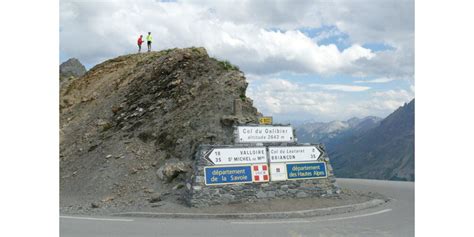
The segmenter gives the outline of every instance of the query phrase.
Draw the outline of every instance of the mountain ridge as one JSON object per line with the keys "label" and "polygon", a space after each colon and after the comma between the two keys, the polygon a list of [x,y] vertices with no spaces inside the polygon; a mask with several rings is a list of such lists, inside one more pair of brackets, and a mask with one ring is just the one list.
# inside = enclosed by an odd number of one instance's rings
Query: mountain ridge
{"label": "mountain ridge", "polygon": [[296,130],[298,141],[305,143],[323,143],[331,158],[335,173],[337,177],[401,180],[414,181],[414,99],[398,108],[385,118],[383,119],[373,116],[368,116],[361,119],[356,117],[351,118],[345,121],[317,122],[310,122],[297,126]]}
{"label": "mountain ridge", "polygon": [[298,136],[298,141],[305,143],[326,143],[338,138],[342,137],[351,136],[365,131],[373,127],[377,126],[382,119],[375,116],[366,116],[368,117],[361,118],[353,117],[349,119],[344,121],[336,120],[328,122],[310,122],[306,123],[296,126],[296,132]]}
{"label": "mountain ridge", "polygon": [[415,179],[414,168],[414,107],[415,101],[414,99],[396,110],[380,122],[380,125],[365,132],[357,136],[343,140],[337,143],[328,143],[327,147],[328,151],[332,158],[335,172],[338,177],[365,178],[412,181]]}

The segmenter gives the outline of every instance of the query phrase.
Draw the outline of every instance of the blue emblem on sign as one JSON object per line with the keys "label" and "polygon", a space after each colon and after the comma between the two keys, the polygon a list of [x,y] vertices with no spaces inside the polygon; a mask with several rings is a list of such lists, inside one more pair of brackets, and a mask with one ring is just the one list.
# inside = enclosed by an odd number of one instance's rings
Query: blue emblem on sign
{"label": "blue emblem on sign", "polygon": [[205,184],[208,185],[218,184],[241,183],[247,183],[252,182],[252,173],[250,164],[243,166],[233,166],[209,167],[205,167]]}
{"label": "blue emblem on sign", "polygon": [[323,178],[327,177],[326,164],[323,162],[315,162],[311,163],[293,163],[287,164],[287,177],[289,180],[294,179],[304,179],[319,178]]}

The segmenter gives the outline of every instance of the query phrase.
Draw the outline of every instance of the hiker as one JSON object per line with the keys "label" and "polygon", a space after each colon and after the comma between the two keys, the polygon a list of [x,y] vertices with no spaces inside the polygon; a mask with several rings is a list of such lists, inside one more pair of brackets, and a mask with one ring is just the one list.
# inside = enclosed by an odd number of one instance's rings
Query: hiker
{"label": "hiker", "polygon": [[147,42],[148,52],[152,51],[151,50],[151,46],[153,38],[152,39],[151,32],[148,32],[148,34],[146,38]]}
{"label": "hiker", "polygon": [[144,36],[140,35],[137,42],[138,46],[138,51],[140,54],[141,50],[141,46],[143,42],[143,41],[142,37]]}

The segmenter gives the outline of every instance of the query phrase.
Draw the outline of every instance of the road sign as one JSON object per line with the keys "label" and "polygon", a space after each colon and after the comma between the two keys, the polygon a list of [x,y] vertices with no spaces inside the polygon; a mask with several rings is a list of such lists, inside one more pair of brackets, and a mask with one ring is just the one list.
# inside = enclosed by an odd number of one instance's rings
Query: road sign
{"label": "road sign", "polygon": [[213,166],[209,167],[205,167],[205,184],[208,185],[231,184],[234,183],[252,183],[252,174],[251,165],[244,165],[242,166],[223,166],[219,167]]}
{"label": "road sign", "polygon": [[311,163],[292,163],[286,164],[287,166],[287,174],[288,180],[301,179],[327,178],[327,173],[326,166],[324,162],[313,162]]}
{"label": "road sign", "polygon": [[235,142],[242,143],[259,143],[280,142],[294,142],[293,128],[290,126],[237,126],[237,141]]}
{"label": "road sign", "polygon": [[231,165],[240,164],[261,163],[267,163],[267,156],[266,158],[267,153],[265,147],[247,147],[245,148],[214,148],[209,151],[205,156],[212,162],[216,165]]}
{"label": "road sign", "polygon": [[272,117],[270,116],[267,116],[263,117],[259,117],[259,124],[266,125],[271,125],[272,123]]}
{"label": "road sign", "polygon": [[322,154],[316,146],[280,146],[278,147],[269,147],[269,160],[272,164],[272,162],[291,162],[312,161],[317,161]]}
{"label": "road sign", "polygon": [[252,165],[252,172],[253,182],[268,182],[269,180],[268,164],[259,164],[257,165]]}
{"label": "road sign", "polygon": [[286,164],[284,163],[274,163],[270,164],[270,169],[271,181],[280,181],[287,180]]}

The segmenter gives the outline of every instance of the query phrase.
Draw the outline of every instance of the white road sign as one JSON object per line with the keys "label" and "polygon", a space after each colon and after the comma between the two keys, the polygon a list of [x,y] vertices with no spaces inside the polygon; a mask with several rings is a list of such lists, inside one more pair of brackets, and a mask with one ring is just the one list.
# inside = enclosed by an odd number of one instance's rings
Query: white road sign
{"label": "white road sign", "polygon": [[293,128],[290,126],[237,126],[238,137],[236,142],[241,143],[258,143],[279,142],[294,142]]}
{"label": "white road sign", "polygon": [[321,153],[316,146],[280,146],[278,147],[269,147],[269,151],[270,163],[281,162],[289,162],[310,161],[316,161],[320,158]]}
{"label": "white road sign", "polygon": [[280,181],[287,180],[287,174],[286,167],[286,163],[273,163],[270,165],[270,169],[271,181]]}
{"label": "white road sign", "polygon": [[249,147],[247,148],[214,148],[210,150],[210,152],[205,156],[216,165],[225,165],[242,164],[246,164],[253,163],[251,164],[262,163],[267,163],[267,155],[265,147]]}

